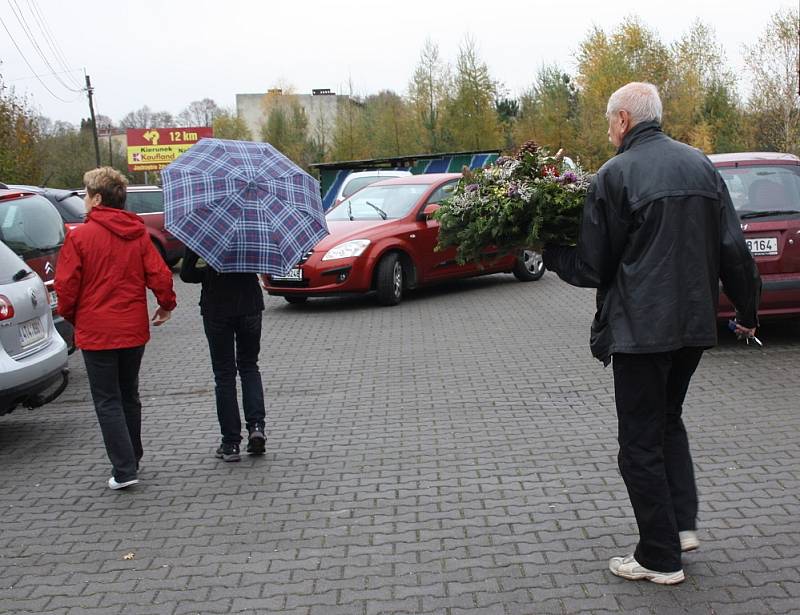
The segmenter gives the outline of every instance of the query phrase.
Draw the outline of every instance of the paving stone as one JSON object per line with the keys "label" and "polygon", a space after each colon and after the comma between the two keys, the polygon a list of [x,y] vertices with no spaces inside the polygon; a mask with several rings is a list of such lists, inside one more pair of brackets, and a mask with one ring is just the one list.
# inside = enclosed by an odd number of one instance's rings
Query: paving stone
{"label": "paving stone", "polygon": [[700,550],[683,559],[688,581],[674,589],[624,581],[607,572],[607,559],[636,546],[636,524],[617,468],[612,374],[590,356],[586,340],[595,302],[592,291],[568,287],[548,273],[538,283],[520,284],[507,274],[471,279],[413,292],[397,307],[381,310],[368,298],[317,300],[298,307],[268,296],[263,319],[261,366],[267,403],[268,449],[265,456],[227,465],[212,456],[220,436],[214,409],[213,379],[197,304],[199,288],[175,280],[180,306],[167,326],[154,330],[140,373],[145,453],[141,485],[120,493],[104,487],[109,471],[80,354],[70,357],[71,385],[56,402],[32,412],[20,410],[0,419],[0,612],[52,615],[222,613],[301,615],[446,615],[733,614],[794,614],[800,597],[800,453],[797,449],[800,347],[800,321],[764,322],[761,333],[766,349],[750,353],[721,328],[719,346],[705,354],[688,394],[684,412],[700,490]]}

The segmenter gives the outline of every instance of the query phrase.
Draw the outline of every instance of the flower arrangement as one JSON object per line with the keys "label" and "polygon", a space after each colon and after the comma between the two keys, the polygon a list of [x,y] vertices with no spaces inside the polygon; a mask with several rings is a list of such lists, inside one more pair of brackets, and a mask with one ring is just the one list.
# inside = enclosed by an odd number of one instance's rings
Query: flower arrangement
{"label": "flower arrangement", "polygon": [[539,251],[544,244],[550,242],[568,245],[576,244],[583,203],[590,181],[589,175],[579,166],[563,158],[560,151],[554,156],[530,141],[525,143],[514,157],[503,156],[487,167],[475,170],[464,169],[463,175],[451,197],[443,201],[434,216],[440,223],[438,249],[456,246],[456,259],[461,263],[485,258],[487,252],[503,254],[526,248]]}

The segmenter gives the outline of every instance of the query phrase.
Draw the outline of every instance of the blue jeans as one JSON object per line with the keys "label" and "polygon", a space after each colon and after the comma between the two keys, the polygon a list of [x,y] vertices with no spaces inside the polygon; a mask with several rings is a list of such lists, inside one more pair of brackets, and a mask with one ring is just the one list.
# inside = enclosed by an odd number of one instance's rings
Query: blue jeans
{"label": "blue jeans", "polygon": [[106,350],[86,350],[82,351],[95,408],[108,456],[112,464],[114,478],[119,482],[125,482],[136,478],[138,465],[143,453],[141,438],[141,404],[138,389],[140,364],[144,353],[144,346],[130,348]]}
{"label": "blue jeans", "polygon": [[248,430],[257,427],[263,430],[265,419],[264,397],[261,376],[258,368],[262,315],[262,311],[250,314],[227,317],[204,316],[203,320],[205,333],[208,341],[215,382],[216,407],[223,443],[239,444],[241,440],[241,422],[236,387],[236,378],[237,370],[241,380],[244,415]]}

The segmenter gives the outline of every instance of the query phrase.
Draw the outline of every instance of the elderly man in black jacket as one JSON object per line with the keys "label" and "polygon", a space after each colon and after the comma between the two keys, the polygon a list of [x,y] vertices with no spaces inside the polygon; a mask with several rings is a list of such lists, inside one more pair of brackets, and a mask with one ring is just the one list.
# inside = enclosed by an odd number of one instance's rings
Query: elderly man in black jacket
{"label": "elderly man in black jacket", "polygon": [[699,151],[664,135],[660,126],[662,106],[656,87],[646,83],[629,83],[610,96],[607,109],[609,139],[618,149],[617,155],[602,166],[592,183],[584,207],[578,247],[547,246],[544,255],[545,265],[567,282],[577,286],[597,288],[597,311],[592,325],[590,344],[593,355],[606,365],[613,361],[615,396],[618,417],[619,467],[633,506],[640,537],[634,554],[609,560],[612,573],[628,579],[645,579],[665,585],[684,581],[680,552],[696,549],[697,492],[686,431],[681,418],[682,406],[691,378],[705,349],[716,345],[719,280],[737,309],[738,332],[752,335],[755,331],[761,284],[758,272],[746,245],[726,185],[710,161]]}

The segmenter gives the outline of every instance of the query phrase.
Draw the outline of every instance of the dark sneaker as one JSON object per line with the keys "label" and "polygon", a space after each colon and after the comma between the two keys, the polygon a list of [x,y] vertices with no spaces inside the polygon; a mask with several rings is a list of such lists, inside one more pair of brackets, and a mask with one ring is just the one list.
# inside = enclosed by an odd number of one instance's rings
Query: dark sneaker
{"label": "dark sneaker", "polygon": [[249,430],[249,435],[247,447],[247,452],[252,455],[262,455],[265,451],[265,443],[266,439],[263,427],[257,426]]}
{"label": "dark sneaker", "polygon": [[237,462],[241,460],[239,448],[239,444],[223,443],[217,448],[215,453],[217,458],[219,458],[226,462]]}

